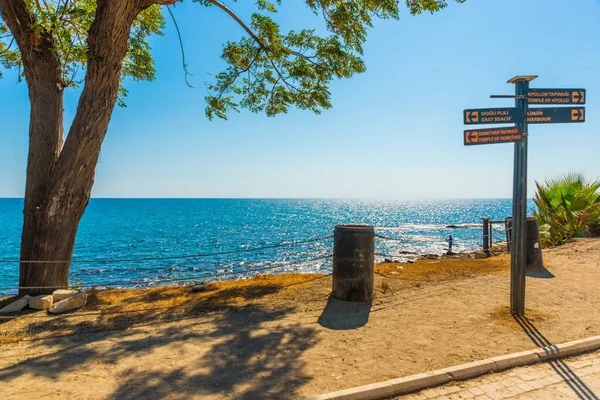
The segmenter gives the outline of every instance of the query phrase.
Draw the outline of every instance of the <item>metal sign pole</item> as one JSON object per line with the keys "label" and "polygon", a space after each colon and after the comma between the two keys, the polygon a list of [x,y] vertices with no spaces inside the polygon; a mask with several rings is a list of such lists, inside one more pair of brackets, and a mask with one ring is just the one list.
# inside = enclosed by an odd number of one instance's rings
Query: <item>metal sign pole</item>
{"label": "metal sign pole", "polygon": [[527,98],[529,83],[529,79],[520,79],[515,81],[515,107],[524,113],[524,118],[522,123],[515,124],[523,133],[523,140],[515,143],[514,179],[513,188],[513,213],[512,236],[513,250],[511,254],[511,314],[520,316],[524,316],[525,310],[526,256],[526,236],[527,206],[526,202],[527,194],[527,149],[528,145]]}
{"label": "metal sign pole", "polygon": [[[520,226],[520,191],[521,178],[522,141],[514,143],[514,160],[513,183],[512,221],[511,243],[512,241],[511,256],[510,294],[510,312],[514,315],[518,314],[518,308],[519,284],[520,280],[518,279],[519,273],[519,256],[521,251],[519,238]],[[517,96],[515,102],[517,108],[520,101],[518,97],[520,94],[520,82],[515,85],[515,96]],[[515,127],[522,128],[522,123],[517,123]]]}
{"label": "metal sign pole", "polygon": [[518,315],[525,316],[526,271],[527,241],[527,206],[528,164],[528,102],[527,98],[529,87],[529,81],[521,83],[521,95],[526,97],[520,101],[520,104],[524,111],[523,133],[523,139],[521,149],[522,153],[521,188],[520,200],[521,204],[520,211],[520,245],[521,251],[519,255],[519,276],[518,274],[519,284]]}

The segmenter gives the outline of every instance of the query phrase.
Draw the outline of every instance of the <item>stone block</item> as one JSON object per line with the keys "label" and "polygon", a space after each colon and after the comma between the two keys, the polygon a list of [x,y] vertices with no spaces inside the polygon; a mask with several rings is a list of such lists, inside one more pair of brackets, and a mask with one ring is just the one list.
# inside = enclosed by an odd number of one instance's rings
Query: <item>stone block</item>
{"label": "stone block", "polygon": [[384,398],[387,398],[394,395],[394,387],[387,382],[371,384],[349,389],[328,393],[329,399],[334,400],[372,400]]}
{"label": "stone block", "polygon": [[489,359],[487,359],[451,367],[443,369],[443,371],[447,372],[453,380],[462,380],[469,379],[486,374],[493,371],[497,371],[497,367],[495,362]]}
{"label": "stone block", "polygon": [[51,313],[58,314],[63,313],[77,309],[85,306],[86,302],[86,296],[84,292],[80,292],[63,300],[56,302],[47,310]]}
{"label": "stone block", "polygon": [[0,310],[0,314],[3,313],[9,313],[18,312],[20,311],[27,306],[28,306],[30,297],[29,295],[26,295],[9,304],[1,309]]}
{"label": "stone block", "polygon": [[53,302],[53,296],[51,295],[41,295],[39,296],[31,297],[29,300],[29,307],[33,309],[40,310],[47,310],[52,306]]}
{"label": "stone block", "polygon": [[388,381],[394,388],[394,394],[396,395],[405,394],[431,387],[447,383],[451,381],[451,377],[446,371],[438,370],[439,371],[434,371],[410,376],[402,378],[395,379]]}
{"label": "stone block", "polygon": [[536,350],[530,350],[517,353],[510,354],[494,357],[489,360],[494,361],[499,371],[500,370],[508,369],[510,368],[532,364],[538,361],[539,357]]}
{"label": "stone block", "polygon": [[75,290],[58,289],[60,290],[55,290],[52,294],[53,298],[53,302],[56,303],[63,300],[75,295],[80,292]]}

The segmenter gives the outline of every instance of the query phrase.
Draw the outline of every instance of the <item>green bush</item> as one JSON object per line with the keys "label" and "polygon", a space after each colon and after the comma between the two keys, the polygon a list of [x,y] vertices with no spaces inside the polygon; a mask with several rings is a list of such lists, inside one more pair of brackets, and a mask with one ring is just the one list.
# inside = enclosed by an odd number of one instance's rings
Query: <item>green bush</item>
{"label": "green bush", "polygon": [[600,184],[599,180],[589,181],[580,173],[570,173],[558,178],[548,180],[543,184],[536,182],[537,190],[534,200],[538,210],[534,214],[538,220],[540,227],[540,231],[543,246],[555,246],[563,243],[567,240],[577,237],[582,237],[600,222]]}

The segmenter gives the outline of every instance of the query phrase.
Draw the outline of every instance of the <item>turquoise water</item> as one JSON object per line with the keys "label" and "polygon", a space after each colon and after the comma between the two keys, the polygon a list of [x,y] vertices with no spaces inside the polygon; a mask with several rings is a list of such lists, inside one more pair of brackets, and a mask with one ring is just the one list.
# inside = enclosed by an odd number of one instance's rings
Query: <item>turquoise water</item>
{"label": "turquoise water", "polygon": [[[447,224],[481,224],[481,216],[502,220],[511,214],[511,201],[507,199],[445,200],[412,201],[278,199],[92,199],[80,225],[71,268],[71,281],[83,285],[147,286],[166,283],[209,280],[251,276],[262,272],[275,273],[291,271],[310,272],[330,272],[331,259],[308,260],[329,255],[332,251],[332,239],[333,227],[337,224],[366,224],[376,226],[376,234],[400,240],[376,239],[376,253],[396,255],[401,251],[441,254],[447,246],[446,240],[449,234],[453,234],[455,251],[470,251],[479,248],[481,240],[481,227],[447,229]],[[18,260],[22,217],[22,199],[0,199],[0,260]],[[15,292],[18,282],[18,262],[1,262],[0,267],[0,295]],[[285,244],[313,239],[311,242],[290,246]],[[225,251],[233,254],[215,255]],[[530,213],[534,205],[530,202]]]}

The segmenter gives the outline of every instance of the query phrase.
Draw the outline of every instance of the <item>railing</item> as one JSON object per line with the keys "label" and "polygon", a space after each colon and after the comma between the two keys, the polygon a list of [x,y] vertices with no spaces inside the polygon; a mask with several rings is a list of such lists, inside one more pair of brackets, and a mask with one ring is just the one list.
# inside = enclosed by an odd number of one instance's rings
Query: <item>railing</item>
{"label": "railing", "polygon": [[[38,260],[0,259],[0,264],[29,265],[35,268],[51,268],[65,264],[78,266],[71,275],[71,284],[67,286],[25,286],[5,284],[0,287],[0,296],[13,294],[20,290],[62,289],[74,286],[82,289],[97,288],[122,288],[149,287],[164,284],[193,284],[198,282],[249,277],[265,273],[277,273],[297,271],[311,267],[316,271],[329,272],[330,266],[325,261],[333,256],[325,249],[332,245],[333,235],[294,241],[282,241],[276,244],[268,245],[246,244],[237,249],[226,251],[157,256],[152,254],[138,257],[106,258],[75,258],[71,260]],[[375,249],[375,257],[397,260],[423,256],[423,252],[413,251],[411,247],[414,243],[408,237],[397,237],[375,234],[379,249]],[[478,239],[478,233],[474,232],[466,236],[449,240],[442,236],[434,235],[429,243],[434,244],[439,251],[446,242],[451,249],[451,244],[460,246],[465,243],[474,244]],[[319,247],[320,251],[315,251],[308,255],[303,247],[289,260],[275,261],[283,258],[276,249],[297,247],[305,245]],[[193,273],[186,269],[203,259],[208,258],[220,265],[229,265],[221,269],[213,265]],[[115,265],[111,272],[122,275],[98,279],[98,273],[104,265]],[[238,258],[234,256],[252,253],[266,255],[268,250],[274,251],[269,256],[270,260],[259,260],[253,257]],[[152,263],[164,265],[142,265],[133,268],[130,264]],[[130,278],[123,277],[123,271],[129,269],[132,274]],[[178,262],[184,265],[174,266],[169,262]]]}
{"label": "railing", "polygon": [[[497,232],[497,238],[503,237],[506,241],[507,247],[508,252],[510,252],[510,232],[512,228],[509,223],[510,217],[509,217],[504,220],[491,220],[488,218],[482,218],[483,223],[482,242],[482,246],[484,254],[489,254],[493,249],[494,243],[494,232]],[[501,228],[494,227],[501,224]]]}

